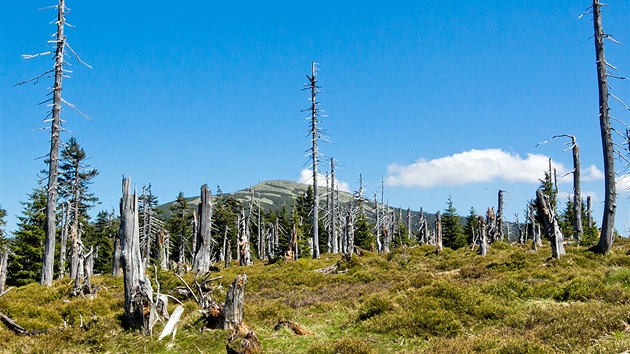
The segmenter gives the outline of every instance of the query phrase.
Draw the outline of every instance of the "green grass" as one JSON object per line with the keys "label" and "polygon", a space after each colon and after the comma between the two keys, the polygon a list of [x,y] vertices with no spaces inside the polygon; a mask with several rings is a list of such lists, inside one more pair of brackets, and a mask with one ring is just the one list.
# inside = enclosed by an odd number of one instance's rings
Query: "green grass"
{"label": "green grass", "polygon": [[[615,353],[630,349],[630,243],[620,240],[610,256],[595,255],[582,247],[568,247],[566,256],[559,260],[551,259],[548,244],[534,252],[526,245],[493,244],[487,257],[481,257],[469,250],[446,250],[438,255],[428,246],[399,249],[384,255],[368,253],[344,263],[338,255],[323,254],[322,259],[270,264],[259,261],[247,268],[235,266],[220,271],[222,289],[214,294],[216,300],[223,301],[227,287],[239,273],[248,274],[243,320],[256,332],[265,353],[357,354],[386,353],[562,353]],[[0,353],[224,353],[231,333],[220,330],[204,330],[195,302],[184,298],[185,311],[174,339],[156,340],[164,325],[156,324],[152,337],[124,330],[121,324],[123,310],[122,279],[96,275],[92,282],[100,288],[95,299],[69,297],[71,286],[66,278],[45,289],[33,284],[12,290],[0,298],[0,310],[28,330],[49,330],[45,335],[17,336],[0,323]],[[167,293],[181,282],[169,272],[160,272],[161,293]],[[298,336],[286,327],[274,329],[279,321],[292,321],[311,331],[310,335]],[[338,263],[347,273],[323,275],[313,271]],[[195,275],[187,274],[184,278],[190,282]],[[173,311],[175,304],[171,300],[169,310]]]}

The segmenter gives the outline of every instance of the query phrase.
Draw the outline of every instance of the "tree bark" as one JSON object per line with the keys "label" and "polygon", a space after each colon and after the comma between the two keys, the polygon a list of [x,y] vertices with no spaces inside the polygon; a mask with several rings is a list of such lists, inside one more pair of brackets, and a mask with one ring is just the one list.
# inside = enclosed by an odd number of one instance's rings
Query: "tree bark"
{"label": "tree bark", "polygon": [[121,237],[121,233],[120,231],[116,233],[114,241],[112,265],[112,276],[117,277],[121,276],[121,265],[120,265],[122,253]]}
{"label": "tree bark", "polygon": [[201,201],[199,205],[199,217],[196,244],[196,252],[193,264],[193,269],[202,274],[208,273],[210,267],[212,246],[211,229],[212,207],[212,197],[208,185],[204,184],[201,189]]}
{"label": "tree bark", "polygon": [[506,241],[504,240],[503,227],[503,191],[499,189],[498,196],[498,211],[496,217],[497,226],[496,235],[497,239],[501,241]]}
{"label": "tree bark", "polygon": [[150,326],[149,316],[153,303],[153,291],[151,287],[150,281],[146,274],[140,251],[139,226],[138,213],[138,198],[136,192],[131,195],[129,178],[123,178],[122,188],[123,194],[121,201],[120,213],[121,217],[120,232],[121,238],[121,264],[123,268],[125,304],[125,313],[128,327],[135,329],[141,329],[145,335],[148,333]]}
{"label": "tree bark", "polygon": [[311,121],[312,151],[313,195],[312,220],[313,258],[316,259],[320,257],[319,244],[319,200],[317,178],[319,157],[318,150],[319,130],[318,132],[317,125],[318,117],[317,100],[316,96],[317,92],[315,62],[312,62],[312,73],[310,77],[306,75],[310,82],[311,96]]}
{"label": "tree bark", "polygon": [[486,223],[484,217],[480,215],[477,216],[478,224],[478,242],[479,248],[478,252],[480,256],[485,256],[487,255],[488,247],[488,242],[486,232]]}
{"label": "tree bark", "polygon": [[4,248],[0,246],[0,295],[4,293],[5,285],[6,285],[7,269],[7,264],[8,260],[9,250],[8,248]]}
{"label": "tree bark", "polygon": [[56,226],[57,189],[58,175],[58,160],[60,140],[61,121],[60,117],[62,97],[61,99],[64,58],[65,40],[64,30],[65,24],[65,0],[59,0],[58,6],[55,63],[55,76],[53,88],[53,103],[51,123],[51,146],[49,154],[49,165],[46,210],[44,251],[42,265],[41,285],[46,286],[52,285],[53,278],[54,258],[55,248]]}
{"label": "tree bark", "polygon": [[571,136],[572,142],[572,150],[574,170],[573,172],[574,206],[574,237],[579,243],[582,239],[583,230],[582,221],[582,203],[580,182],[581,176],[581,172],[579,151],[579,147],[576,141],[575,136]]}
{"label": "tree bark", "polygon": [[616,206],[616,190],[614,160],[614,152],[609,115],[607,73],[606,72],[606,63],[604,52],[604,31],[602,27],[601,13],[601,9],[599,0],[593,0],[594,33],[599,99],[599,108],[600,128],[602,141],[604,165],[605,192],[603,218],[599,243],[594,249],[597,253],[608,254],[612,245],[614,237],[614,226]]}
{"label": "tree bark", "polygon": [[440,211],[438,211],[435,216],[435,243],[436,251],[440,253],[443,249],[442,240],[442,231],[441,216]]}
{"label": "tree bark", "polygon": [[60,243],[59,266],[59,280],[65,276],[66,268],[66,251],[68,234],[69,222],[70,205],[70,201],[62,204],[62,219],[63,217],[62,228],[60,238]]}
{"label": "tree bark", "polygon": [[559,259],[565,252],[563,244],[563,236],[559,226],[558,220],[554,210],[541,189],[539,188],[536,193],[537,195],[536,201],[539,214],[542,220],[546,237],[550,240],[552,251],[552,257]]}
{"label": "tree bark", "polygon": [[222,314],[224,319],[223,329],[228,330],[234,330],[243,322],[243,308],[244,292],[247,279],[247,275],[243,274],[238,276],[230,286],[227,292]]}

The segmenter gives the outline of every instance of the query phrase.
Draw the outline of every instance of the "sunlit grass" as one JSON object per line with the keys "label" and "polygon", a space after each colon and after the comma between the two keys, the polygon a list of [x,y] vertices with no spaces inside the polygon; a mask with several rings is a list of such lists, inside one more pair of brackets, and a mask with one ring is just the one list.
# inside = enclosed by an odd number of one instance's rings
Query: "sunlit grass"
{"label": "sunlit grass", "polygon": [[[324,254],[319,260],[302,259],[296,262],[268,264],[260,261],[247,268],[234,265],[215,274],[223,276],[216,284],[223,286],[213,294],[216,301],[223,301],[228,286],[238,274],[248,273],[243,319],[256,333],[266,353],[448,353],[463,352],[504,353],[598,353],[621,352],[630,348],[630,244],[618,241],[610,256],[595,255],[582,248],[567,247],[567,254],[560,260],[551,259],[547,244],[534,253],[528,245],[493,244],[487,257],[479,257],[471,250],[446,251],[438,254],[429,246],[399,249],[384,255],[368,253],[344,263],[339,255]],[[122,279],[99,275],[92,280],[99,290],[95,299],[70,297],[71,287],[67,278],[46,289],[34,284],[12,290],[0,298],[0,310],[28,330],[49,330],[45,335],[18,336],[0,324],[0,352],[17,353],[200,353],[225,353],[230,333],[220,330],[204,330],[195,301],[183,299],[185,311],[174,339],[156,340],[164,325],[157,322],[151,337],[123,330],[121,324],[123,310]],[[161,293],[168,293],[182,283],[170,272],[162,271],[157,274]],[[305,328],[310,334],[299,336],[286,327],[275,328],[280,321],[291,321]],[[338,263],[344,273],[324,275],[313,271]],[[192,273],[183,277],[190,283],[196,275]],[[170,301],[169,310],[173,310],[176,302]],[[156,275],[151,272],[151,278],[154,283]]]}

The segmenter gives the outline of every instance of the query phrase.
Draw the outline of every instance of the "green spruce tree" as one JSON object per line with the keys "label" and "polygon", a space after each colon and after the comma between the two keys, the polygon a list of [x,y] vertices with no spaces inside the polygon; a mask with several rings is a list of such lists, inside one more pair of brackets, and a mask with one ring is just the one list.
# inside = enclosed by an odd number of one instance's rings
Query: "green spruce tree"
{"label": "green spruce tree", "polygon": [[46,214],[45,216],[46,200],[47,196],[44,187],[39,188],[34,189],[28,197],[28,201],[22,203],[23,207],[22,216],[18,216],[18,229],[14,234],[14,238],[12,248],[13,253],[9,260],[7,275],[7,285],[20,286],[39,281],[41,277],[42,265],[42,256],[44,248],[45,228]]}
{"label": "green spruce tree", "polygon": [[454,250],[464,247],[467,245],[461,222],[460,217],[457,213],[457,211],[453,205],[452,198],[449,196],[447,204],[449,205],[444,211],[442,218],[443,244],[444,247],[448,247]]}

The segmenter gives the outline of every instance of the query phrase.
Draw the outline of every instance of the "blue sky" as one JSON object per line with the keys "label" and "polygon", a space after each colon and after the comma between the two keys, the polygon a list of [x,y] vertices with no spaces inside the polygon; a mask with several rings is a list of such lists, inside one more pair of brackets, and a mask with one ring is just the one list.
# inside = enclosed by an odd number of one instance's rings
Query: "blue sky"
{"label": "blue sky", "polygon": [[[445,208],[449,194],[462,216],[473,206],[480,214],[496,203],[498,189],[506,190],[506,216],[521,215],[551,157],[561,175],[571,171],[571,156],[559,139],[536,148],[536,144],[558,134],[575,134],[581,149],[583,180],[582,192],[593,197],[596,222],[601,223],[603,184],[592,17],[577,18],[590,5],[590,1],[349,1],[191,1],[87,2],[68,0],[68,43],[94,68],[86,68],[70,58],[72,78],[64,80],[63,96],[95,120],[90,122],[66,107],[63,119],[91,158],[89,163],[100,171],[91,188],[103,203],[94,209],[117,209],[123,174],[139,186],[150,184],[161,202],[173,200],[181,190],[187,196],[198,195],[202,183],[229,193],[269,179],[299,180],[309,162],[305,152],[309,147],[307,114],[300,111],[309,107],[308,92],[302,91],[313,60],[318,63],[318,79],[323,92],[318,98],[327,115],[321,123],[333,143],[320,145],[323,159],[337,159],[336,176],[351,190],[357,189],[360,173],[370,196],[380,189],[381,176],[386,180],[385,197],[391,205],[434,212]],[[9,213],[9,230],[13,230],[25,197],[37,184],[37,173],[45,167],[41,158],[49,150],[48,124],[42,122],[50,108],[37,104],[45,100],[52,79],[46,79],[35,85],[12,86],[53,67],[50,57],[23,60],[21,55],[41,52],[54,30],[55,10],[36,10],[54,4],[52,0],[0,2],[0,203]],[[627,1],[611,0],[603,15],[604,29],[624,44],[605,43],[607,60],[618,67],[620,76],[630,76],[630,9]],[[616,227],[623,233],[630,220],[628,193],[621,184]],[[611,81],[613,93],[629,102],[628,82]],[[612,115],[628,123],[630,116],[621,105],[612,103]],[[564,200],[572,188],[568,177],[558,185]],[[620,174],[625,173],[622,162],[616,162]]]}

